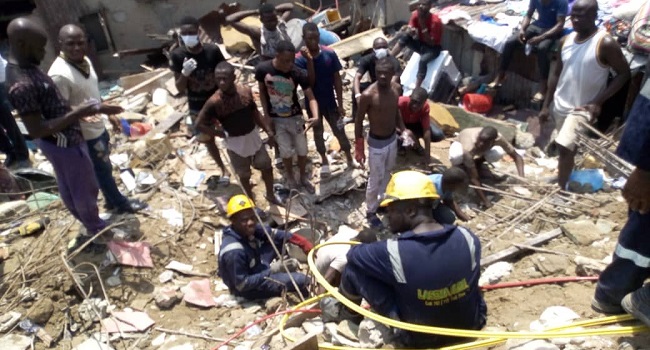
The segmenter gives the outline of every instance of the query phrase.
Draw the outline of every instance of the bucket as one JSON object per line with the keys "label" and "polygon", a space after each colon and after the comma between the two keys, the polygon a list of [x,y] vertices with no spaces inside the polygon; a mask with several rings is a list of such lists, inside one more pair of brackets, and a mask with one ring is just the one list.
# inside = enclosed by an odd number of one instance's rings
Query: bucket
{"label": "bucket", "polygon": [[488,95],[480,94],[466,94],[463,98],[463,102],[464,108],[468,111],[478,113],[486,113],[490,111],[493,104],[492,97]]}

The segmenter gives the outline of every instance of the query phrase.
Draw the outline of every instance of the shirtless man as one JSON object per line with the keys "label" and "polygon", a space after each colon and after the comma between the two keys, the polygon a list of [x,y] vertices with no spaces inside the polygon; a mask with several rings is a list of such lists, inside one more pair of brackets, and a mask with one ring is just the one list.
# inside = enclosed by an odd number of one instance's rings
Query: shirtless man
{"label": "shirtless man", "polygon": [[397,152],[397,132],[407,132],[398,109],[398,100],[401,93],[400,85],[391,81],[394,74],[394,65],[387,57],[376,61],[376,73],[377,81],[370,86],[361,94],[355,122],[355,158],[362,166],[365,162],[363,131],[363,119],[368,115],[370,126],[368,137],[369,157],[368,156],[369,174],[366,193],[367,219],[371,227],[382,227],[381,220],[377,217],[376,212],[379,205],[379,194],[384,192],[390,178],[390,172],[395,164]]}
{"label": "shirtless man", "polygon": [[[226,22],[236,30],[250,37],[256,52],[265,60],[271,59],[275,57],[275,44],[282,40],[290,40],[286,30],[286,25],[281,25],[289,19],[294,6],[292,3],[286,3],[276,6],[267,3],[260,6],[259,10],[245,10],[234,13],[226,17]],[[262,27],[254,27],[241,22],[244,18],[259,14]],[[279,19],[277,13],[282,13]]]}

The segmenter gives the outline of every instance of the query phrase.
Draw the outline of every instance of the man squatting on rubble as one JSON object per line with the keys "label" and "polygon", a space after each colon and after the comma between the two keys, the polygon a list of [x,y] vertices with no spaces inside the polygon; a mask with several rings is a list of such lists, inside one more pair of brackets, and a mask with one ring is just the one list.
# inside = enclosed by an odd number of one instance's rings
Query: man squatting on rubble
{"label": "man squatting on rubble", "polygon": [[265,198],[272,204],[280,204],[273,191],[273,169],[271,160],[259,134],[258,126],[262,128],[268,135],[268,145],[275,145],[275,136],[269,119],[261,115],[258,110],[250,88],[240,84],[235,84],[235,68],[225,60],[217,65],[215,74],[218,90],[207,100],[197,118],[197,127],[200,132],[197,140],[209,144],[213,143],[215,136],[225,137],[228,154],[232,165],[248,197],[254,200],[250,179],[252,167],[261,171],[266,191]]}
{"label": "man squatting on rubble", "polygon": [[[207,43],[201,43],[199,36],[199,21],[193,17],[184,17],[180,23],[180,37],[183,44],[172,51],[170,61],[170,68],[175,74],[175,85],[179,92],[186,92],[188,101],[189,112],[193,125],[196,125],[196,118],[206,102],[215,92],[218,88],[214,73],[216,66],[225,59],[218,46]],[[222,171],[222,177],[228,179],[229,173],[222,160],[218,149],[215,140],[211,138],[210,142],[205,143],[209,153]],[[198,133],[197,128],[193,127],[192,134]]]}
{"label": "man squatting on rubble", "polygon": [[318,120],[313,126],[314,141],[322,162],[320,170],[321,176],[329,176],[331,172],[329,166],[323,134],[324,130],[323,120],[327,121],[331,129],[347,159],[349,169],[354,167],[354,160],[351,153],[351,146],[342,124],[338,122],[345,116],[345,110],[343,106],[342,81],[340,73],[342,67],[336,53],[327,47],[319,45],[320,35],[317,25],[313,23],[306,23],[302,29],[304,41],[306,45],[296,56],[295,61],[296,66],[307,71],[309,83],[318,104],[319,115]]}
{"label": "man squatting on rubble", "polygon": [[[286,182],[289,188],[294,189],[298,187],[293,170],[293,156],[296,152],[301,185],[309,193],[314,194],[315,190],[306,171],[307,156],[308,150],[306,132],[318,121],[319,109],[318,104],[310,87],[307,75],[294,65],[296,50],[293,44],[288,41],[280,41],[276,47],[276,56],[271,60],[265,61],[257,65],[255,73],[255,78],[258,82],[260,97],[264,112],[264,116],[272,121],[280,154],[283,160]],[[299,84],[302,88],[312,116],[305,122],[302,109],[298,99],[297,90]]]}
{"label": "man squatting on rubble", "polygon": [[[650,275],[650,236],[647,231],[650,226],[650,152],[650,84],[647,78],[631,109],[617,152],[620,157],[635,166],[623,189],[622,194],[629,206],[628,220],[620,233],[612,262],[600,275],[592,305],[596,311],[609,314],[619,314],[625,311],[650,327],[650,285],[643,284]],[[646,73],[650,65],[646,64]]]}
{"label": "man squatting on rubble", "polygon": [[[60,55],[55,59],[48,72],[63,98],[67,100],[70,105],[77,106],[92,100],[97,101],[101,100],[97,76],[91,61],[86,55],[87,49],[87,38],[85,32],[73,23],[62,27],[59,33],[59,41],[61,49]],[[119,190],[112,173],[113,168],[110,159],[110,136],[106,128],[104,115],[99,114],[79,119],[82,134],[87,143],[89,154],[94,166],[94,174],[105,201],[105,208],[120,213],[133,213],[144,208],[145,204],[137,200],[128,200]],[[115,130],[121,130],[120,120],[114,115],[109,115],[108,119]]]}
{"label": "man squatting on rubble", "polygon": [[398,108],[398,101],[402,88],[391,80],[394,74],[394,66],[388,58],[384,58],[376,62],[376,71],[377,81],[367,88],[362,94],[355,122],[355,158],[362,167],[366,159],[364,151],[363,121],[367,113],[369,121],[368,146],[369,150],[368,157],[369,172],[366,193],[366,200],[367,210],[366,217],[371,227],[380,227],[382,224],[376,213],[379,206],[379,194],[385,189],[390,177],[390,172],[395,165],[397,152],[397,133],[402,133],[403,138],[412,140],[411,133],[405,127]]}
{"label": "man squatting on rubble", "polygon": [[[481,246],[479,238],[465,228],[453,225],[441,225],[432,218],[431,206],[439,197],[434,186],[425,174],[415,171],[401,171],[392,176],[380,206],[386,207],[390,230],[399,236],[384,241],[353,246],[347,256],[347,264],[342,276],[340,292],[358,304],[364,298],[376,312],[385,317],[416,324],[448,328],[478,330],[485,327],[487,308],[478,285],[480,273]],[[440,347],[465,340],[458,338],[403,331],[398,330],[398,340],[402,346],[420,348]]]}
{"label": "man squatting on rubble", "polygon": [[[629,66],[617,41],[596,26],[598,3],[594,0],[578,0],[573,6],[571,13],[571,20],[574,32],[564,37],[561,44],[560,57],[549,79],[549,90],[539,116],[542,121],[547,120],[549,116],[553,116],[556,130],[559,130],[554,142],[558,147],[559,162],[558,167],[558,182],[561,189],[565,190],[574,165],[577,133],[583,129],[579,122],[595,123],[600,114],[602,104],[624,86],[630,78]],[[617,74],[607,86],[607,81],[611,70]]]}
{"label": "man squatting on rubble", "polygon": [[[109,115],[123,112],[120,106],[113,106],[97,101],[87,102],[73,108],[62,96],[53,80],[37,67],[44,58],[47,35],[42,27],[28,18],[18,18],[11,21],[7,30],[10,46],[10,54],[6,71],[7,75],[8,96],[11,104],[20,116],[29,134],[53,166],[61,198],[72,215],[84,225],[86,232],[79,236],[70,247],[74,249],[105,228],[106,224],[99,216],[97,200],[99,189],[94,173],[93,164],[89,155],[88,146],[83,137],[79,123],[81,118],[94,116],[100,113]],[[114,229],[105,235],[116,234],[120,230]],[[93,243],[102,243],[103,239],[99,236]]]}
{"label": "man squatting on rubble", "polygon": [[[351,246],[348,244],[337,244],[333,245],[328,245],[323,247],[318,250],[315,262],[318,271],[331,286],[338,287],[340,283],[341,275],[347,263],[347,254]],[[354,242],[369,243],[376,242],[378,239],[375,230],[366,228],[359,232],[341,225],[338,233],[333,236],[326,241],[327,243],[356,241]],[[324,293],[325,289],[321,286],[320,293]]]}
{"label": "man squatting on rubble", "polygon": [[[431,142],[439,142],[445,139],[445,135],[442,131],[436,124],[431,122],[430,109],[428,101],[427,92],[424,88],[418,87],[413,90],[410,96],[400,96],[398,102],[398,107],[406,129],[410,130],[414,136],[414,145],[410,147],[423,157],[422,162],[426,167],[431,163],[431,157],[430,152],[431,146]],[[419,139],[424,140],[424,148],[419,144]],[[400,147],[404,149],[403,143],[400,141]]]}
{"label": "man squatting on rubble", "polygon": [[[219,275],[228,287],[231,294],[249,299],[264,299],[282,295],[284,291],[296,291],[292,278],[304,297],[308,294],[310,279],[302,273],[295,272],[299,267],[298,261],[294,259],[283,260],[285,265],[290,274],[286,272],[280,260],[275,251],[273,245],[279,249],[287,242],[298,246],[307,254],[314,246],[302,236],[275,229],[268,226],[263,227],[257,223],[254,204],[246,195],[234,195],[227,204],[227,215],[231,222],[230,226],[226,227],[223,232],[223,240],[221,244],[218,259]],[[274,242],[271,242],[266,234],[266,230]]]}
{"label": "man squatting on rubble", "polygon": [[[394,74],[392,78],[392,82],[399,84],[400,82],[401,66],[399,61],[394,57],[389,55],[388,47],[388,43],[384,37],[378,37],[373,42],[373,52],[362,57],[359,61],[357,71],[354,77],[352,93],[352,111],[351,118],[344,118],[346,123],[353,122],[357,112],[357,109],[361,93],[371,85],[377,81],[375,66],[377,61],[386,57],[390,60],[394,67]],[[369,82],[361,82],[361,78],[367,73],[370,80]]]}
{"label": "man squatting on rubble", "polygon": [[[453,166],[462,166],[469,176],[471,184],[475,186],[481,186],[481,178],[496,178],[487,168],[485,162],[492,163],[499,161],[505,153],[512,157],[515,163],[519,177],[524,177],[524,160],[516,151],[514,147],[493,127],[488,126],[483,128],[477,127],[464,129],[459,133],[458,140],[452,143],[449,150],[449,160]],[[477,189],[476,191],[484,206],[489,209],[492,205],[482,190]]]}

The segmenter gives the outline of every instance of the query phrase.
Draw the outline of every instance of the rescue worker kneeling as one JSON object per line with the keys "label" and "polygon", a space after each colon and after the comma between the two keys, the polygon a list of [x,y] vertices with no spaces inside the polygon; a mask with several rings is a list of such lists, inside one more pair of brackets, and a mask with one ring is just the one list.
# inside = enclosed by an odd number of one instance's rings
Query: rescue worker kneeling
{"label": "rescue worker kneeling", "polygon": [[[433,220],[431,208],[434,200],[440,198],[434,186],[427,176],[417,171],[402,171],[393,175],[386,189],[386,193],[380,206],[386,208],[391,231],[400,235],[389,240],[352,247],[347,256],[348,263],[343,274],[340,288],[342,293],[355,302],[365,299],[375,312],[393,319],[415,324],[448,328],[478,330],[485,327],[487,308],[479,288],[481,247],[479,239],[467,229],[453,225],[442,225]],[[395,330],[397,341],[407,347],[421,348],[438,347],[465,341],[466,339]]]}
{"label": "rescue worker kneeling", "polygon": [[264,299],[281,295],[283,291],[296,291],[291,279],[293,278],[304,297],[308,295],[309,278],[304,274],[295,272],[299,266],[298,261],[293,258],[284,261],[291,274],[286,273],[280,261],[273,261],[277,256],[271,243],[264,232],[265,228],[269,232],[275,245],[281,250],[284,242],[295,244],[307,254],[313,247],[312,243],[300,235],[290,233],[257,224],[254,205],[246,195],[234,195],[227,204],[227,216],[231,221],[231,225],[225,228],[219,254],[219,275],[228,287],[231,294],[249,299]]}

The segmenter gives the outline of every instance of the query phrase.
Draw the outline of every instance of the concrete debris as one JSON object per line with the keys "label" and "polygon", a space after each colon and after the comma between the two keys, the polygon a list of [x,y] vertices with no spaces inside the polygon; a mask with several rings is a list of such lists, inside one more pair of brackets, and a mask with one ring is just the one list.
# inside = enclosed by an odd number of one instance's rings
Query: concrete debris
{"label": "concrete debris", "polygon": [[282,297],[275,297],[267,300],[266,299],[265,306],[265,310],[267,314],[271,314],[276,312],[281,309],[280,308],[284,306],[285,303]]}
{"label": "concrete debris", "polygon": [[164,284],[172,280],[174,276],[174,272],[171,270],[165,270],[164,272],[159,275],[159,282]]}
{"label": "concrete debris", "polygon": [[514,143],[514,147],[525,150],[530,148],[534,146],[535,144],[535,137],[534,135],[530,133],[524,132],[518,130],[515,135]]}
{"label": "concrete debris", "polygon": [[302,327],[305,331],[308,334],[317,333],[319,334],[324,332],[325,327],[323,322],[321,318],[312,318],[314,319],[307,320],[303,322]]}
{"label": "concrete debris", "polygon": [[332,344],[353,347],[357,347],[357,343],[345,337],[338,333],[338,324],[333,322],[325,323],[325,335],[329,337],[329,340]]}
{"label": "concrete debris", "polygon": [[151,345],[154,347],[158,347],[162,346],[165,342],[166,338],[166,333],[161,333],[151,341]]}
{"label": "concrete debris", "polygon": [[507,262],[498,262],[489,266],[481,275],[479,282],[479,286],[494,284],[498,283],[500,281],[511,273],[513,269],[513,265]]}
{"label": "concrete debris", "polygon": [[358,335],[359,341],[362,347],[371,348],[378,348],[388,344],[393,341],[392,332],[390,328],[382,324],[366,318],[359,325]]}
{"label": "concrete debris", "polygon": [[238,299],[234,295],[228,294],[223,294],[219,296],[214,298],[213,299],[215,303],[215,306],[220,307],[233,308],[238,306],[239,304]]}
{"label": "concrete debris", "polygon": [[44,325],[48,322],[52,315],[54,311],[54,307],[53,302],[50,298],[44,298],[37,301],[27,312],[31,320],[35,323],[39,325]]}
{"label": "concrete debris", "polygon": [[598,240],[602,238],[599,230],[597,226],[590,220],[574,220],[561,225],[562,230],[567,237],[573,242],[578,245],[587,246]]}
{"label": "concrete debris", "polygon": [[576,271],[577,275],[582,276],[590,276],[599,275],[606,268],[608,264],[602,261],[597,260],[579,256],[574,259],[574,261],[576,264]]}
{"label": "concrete debris", "polygon": [[509,339],[504,347],[508,350],[560,350],[560,348],[553,344],[545,340],[529,340],[513,339]]}
{"label": "concrete debris", "polygon": [[83,301],[78,310],[80,318],[85,321],[97,322],[101,319],[105,318],[108,314],[108,309],[107,311],[109,305],[108,301],[96,298],[91,298]]}
{"label": "concrete debris", "polygon": [[355,341],[359,341],[358,335],[359,331],[359,325],[357,325],[348,320],[345,320],[338,324],[337,330],[338,334],[339,334],[351,340]]}
{"label": "concrete debris", "polygon": [[558,255],[550,254],[539,254],[534,257],[533,263],[538,271],[544,276],[548,276],[563,273],[567,268],[570,264],[570,260],[567,257]]}
{"label": "concrete debris", "polygon": [[166,310],[171,308],[180,301],[182,297],[182,293],[179,292],[179,288],[174,286],[164,286],[157,289],[154,293],[154,300],[157,306],[162,310]]}
{"label": "concrete debris", "polygon": [[111,276],[105,280],[106,285],[110,287],[116,287],[122,284],[122,282],[119,276]]}
{"label": "concrete debris", "polygon": [[6,220],[10,220],[13,218],[27,214],[30,212],[30,208],[25,200],[19,200],[17,201],[13,201],[0,204],[0,219]]}
{"label": "concrete debris", "polygon": [[604,219],[601,218],[596,221],[596,226],[601,235],[607,235],[611,233],[617,226],[617,224],[611,221]]}
{"label": "concrete debris", "polygon": [[551,306],[546,309],[542,314],[538,320],[532,322],[530,326],[530,331],[542,331],[545,329],[567,325],[580,318],[580,316],[572,310],[566,307],[562,306]]}
{"label": "concrete debris", "polygon": [[96,338],[92,337],[89,338],[85,340],[85,341],[74,348],[74,350],[113,350],[113,348],[106,344],[97,340]]}
{"label": "concrete debris", "polygon": [[14,334],[10,334],[4,336],[0,338],[0,349],[7,350],[24,350],[29,349],[32,344],[32,338],[26,336]]}
{"label": "concrete debris", "polygon": [[22,316],[22,314],[18,312],[14,311],[10,311],[0,316],[0,333],[5,333],[12,329],[19,321]]}

